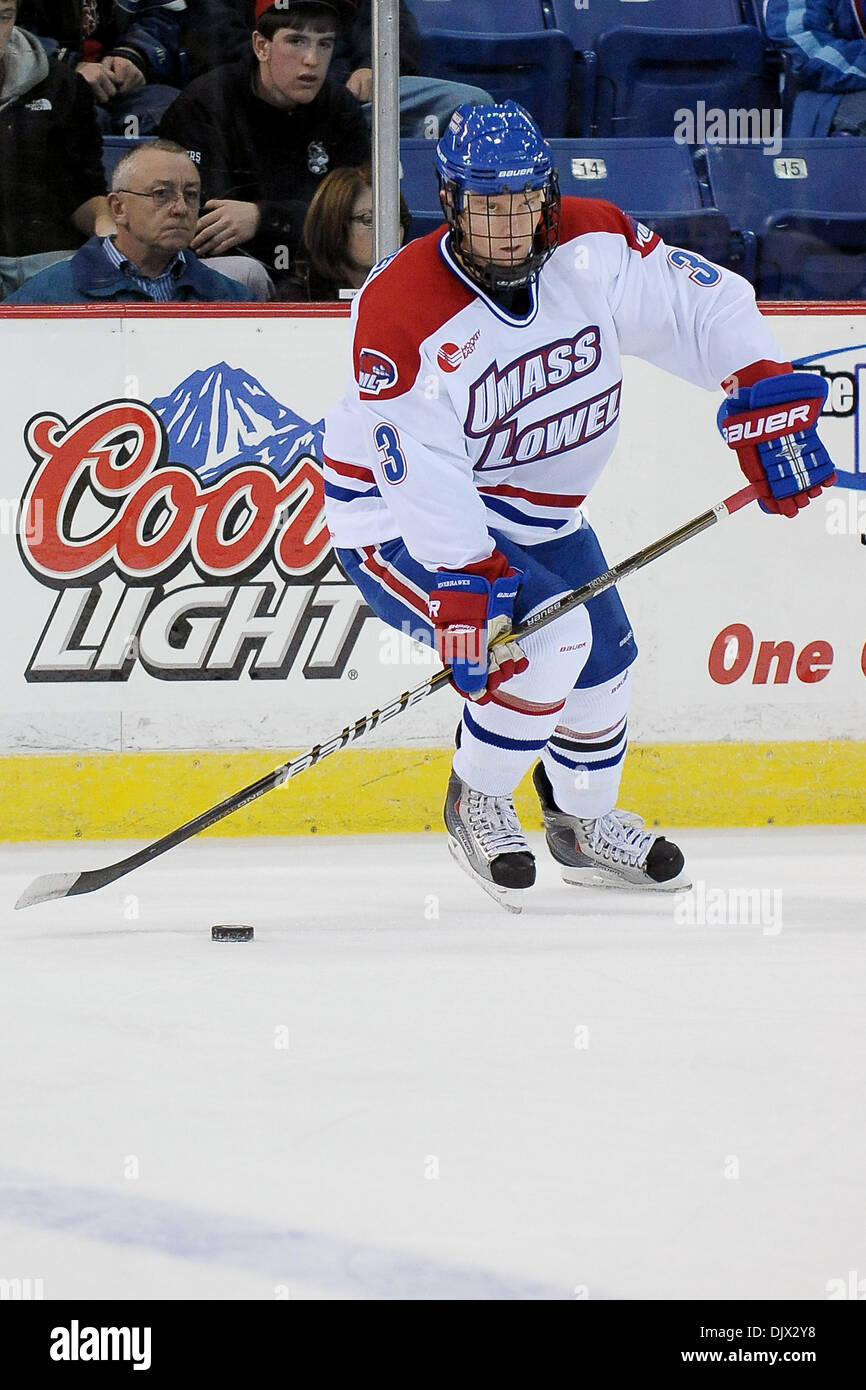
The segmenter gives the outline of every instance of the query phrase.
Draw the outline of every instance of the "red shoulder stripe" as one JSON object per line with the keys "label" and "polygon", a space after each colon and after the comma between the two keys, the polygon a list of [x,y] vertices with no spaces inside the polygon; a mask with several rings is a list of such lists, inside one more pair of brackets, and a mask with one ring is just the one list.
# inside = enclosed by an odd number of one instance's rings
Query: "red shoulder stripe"
{"label": "red shoulder stripe", "polygon": [[560,243],[594,232],[604,232],[623,236],[630,247],[646,257],[660,242],[659,236],[633,219],[619,208],[606,200],[567,196],[562,199],[560,234]]}
{"label": "red shoulder stripe", "polygon": [[408,244],[366,285],[359,296],[353,348],[354,370],[362,399],[389,399],[405,393],[416,380],[420,363],[420,344],[473,300],[473,292],[445,265],[439,247],[444,227]]}

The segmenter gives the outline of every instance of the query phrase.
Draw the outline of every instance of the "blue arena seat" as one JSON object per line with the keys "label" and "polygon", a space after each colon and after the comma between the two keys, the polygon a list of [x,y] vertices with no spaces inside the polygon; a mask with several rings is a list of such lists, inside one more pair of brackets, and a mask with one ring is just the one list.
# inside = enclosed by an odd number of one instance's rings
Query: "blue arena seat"
{"label": "blue arena seat", "polygon": [[796,214],[781,212],[768,219],[761,240],[757,292],[762,299],[797,300],[866,300],[866,215],[839,213],[832,216],[817,214]]}
{"label": "blue arena seat", "polygon": [[400,141],[401,190],[412,215],[411,234],[413,238],[421,235],[444,223],[438,197],[438,184],[435,168],[435,141],[422,138],[405,138]]}
{"label": "blue arena seat", "polygon": [[[578,6],[575,0],[546,0],[548,8],[548,23],[563,31],[571,40],[575,53],[570,95],[568,135],[604,134],[608,132],[592,127],[598,43],[608,31],[625,27],[661,30],[709,30],[730,29],[744,24],[755,26],[753,0],[590,0]],[[668,133],[668,128],[641,129],[640,133]]]}
{"label": "blue arena seat", "polygon": [[530,112],[546,136],[563,136],[566,132],[569,81],[573,57],[571,45],[565,35],[555,29],[529,33],[469,34],[463,31],[429,31],[423,38],[423,68],[431,76],[474,84],[486,90],[497,100],[510,98],[518,102]]}
{"label": "blue arena seat", "polygon": [[704,207],[702,191],[689,147],[669,137],[576,139],[551,141],[563,194],[607,199],[657,231],[668,244],[688,248],[751,279],[755,266],[755,237],[749,233],[733,232],[728,218],[715,209]]}
{"label": "blue arena seat", "polygon": [[756,231],[761,231],[768,218],[781,211],[857,213],[866,218],[866,139],[830,138],[782,139],[777,154],[766,154],[760,146],[740,143],[707,144],[705,156],[712,205]]}
{"label": "blue arena seat", "polygon": [[568,35],[576,51],[594,49],[600,35],[610,29],[622,27],[644,27],[660,29],[714,29],[734,27],[744,21],[754,23],[751,0],[744,0],[749,9],[744,11],[742,0],[588,0],[584,6],[576,7],[574,0],[550,0],[550,13],[554,25]]}
{"label": "blue arena seat", "polygon": [[140,144],[146,142],[147,137],[129,137],[107,134],[102,136],[102,161],[106,176],[110,184],[111,176],[115,166],[123,154]]}
{"label": "blue arena seat", "polygon": [[667,31],[626,27],[606,32],[597,42],[596,54],[593,135],[663,135],[675,131],[678,112],[740,109],[771,110],[778,104],[778,93],[765,68],[763,43],[757,28],[745,25],[728,29]]}
{"label": "blue arena seat", "polygon": [[542,0],[407,0],[408,7],[415,17],[422,34],[435,30],[459,31],[491,34],[499,32],[530,32],[544,30],[545,22]]}
{"label": "blue arena seat", "polygon": [[584,196],[605,198],[624,208],[679,212],[700,209],[703,205],[701,190],[689,147],[668,136],[626,139],[555,139],[550,141],[559,173],[561,192]]}
{"label": "blue arena seat", "polygon": [[858,259],[866,253],[866,207],[863,190],[866,185],[866,139],[839,138],[783,139],[777,155],[767,155],[759,146],[739,144],[708,145],[705,152],[708,186],[713,205],[726,214],[736,227],[751,229],[758,237],[758,264],[755,284],[759,296],[767,298],[857,298]]}

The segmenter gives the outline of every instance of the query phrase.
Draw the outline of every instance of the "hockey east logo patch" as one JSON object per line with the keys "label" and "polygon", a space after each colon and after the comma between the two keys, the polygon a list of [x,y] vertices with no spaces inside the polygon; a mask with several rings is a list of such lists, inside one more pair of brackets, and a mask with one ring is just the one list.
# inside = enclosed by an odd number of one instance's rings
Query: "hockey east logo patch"
{"label": "hockey east logo patch", "polygon": [[461,346],[451,342],[443,343],[439,348],[437,354],[437,364],[442,371],[448,373],[456,371],[463,361],[471,355],[479,339],[481,330],[479,329]]}
{"label": "hockey east logo patch", "polygon": [[24,439],[34,464],[21,503],[18,547],[27,570],[54,594],[54,605],[27,663],[26,681],[126,681],[137,667],[162,680],[284,679],[295,667],[306,678],[336,678],[342,673],[368,612],[355,591],[336,571],[324,514],[324,487],[320,462],[323,422],[311,425],[271,396],[254,378],[223,363],[190,375],[169,394],[150,403],[126,398],[99,403],[71,422],[48,410],[29,420]]}

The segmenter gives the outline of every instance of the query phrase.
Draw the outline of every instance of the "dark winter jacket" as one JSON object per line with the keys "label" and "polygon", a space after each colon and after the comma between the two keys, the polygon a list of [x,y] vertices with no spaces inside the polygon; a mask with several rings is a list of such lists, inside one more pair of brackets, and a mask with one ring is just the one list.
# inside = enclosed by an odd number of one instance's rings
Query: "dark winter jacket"
{"label": "dark winter jacket", "polygon": [[[26,304],[71,304],[113,301],[151,303],[150,299],[121,267],[115,267],[104,254],[100,237],[91,237],[71,259],[51,266],[32,277],[3,301],[3,305]],[[184,251],[184,263],[175,280],[174,300],[191,302],[250,301],[254,297],[246,287],[203,264],[190,250]]]}
{"label": "dark winter jacket", "polygon": [[126,58],[137,66],[148,81],[171,83],[181,80],[179,61],[182,42],[182,25],[185,19],[185,0],[162,0],[161,4],[148,0],[95,0],[97,23],[92,35],[84,36],[84,0],[21,0],[16,24],[37,36],[51,56],[72,67],[84,60],[98,61],[108,54]]}
{"label": "dark winter jacket", "polygon": [[79,247],[84,238],[71,221],[72,214],[85,202],[106,192],[101,143],[91,94],[85,80],[64,66],[50,63],[37,40],[16,27],[12,33],[5,53],[5,79],[0,95],[0,255],[17,257]]}
{"label": "dark winter jacket", "polygon": [[825,136],[829,133],[841,96],[848,92],[866,89],[866,0],[768,0],[766,8],[767,36],[790,52],[797,88],[789,134],[795,137]]}
{"label": "dark winter jacket", "polygon": [[341,287],[335,279],[322,279],[307,261],[299,256],[296,261],[294,274],[277,282],[275,299],[286,302],[326,302],[337,301],[341,298],[340,291]]}
{"label": "dark winter jacket", "polygon": [[263,101],[253,91],[252,82],[257,63],[253,58],[209,72],[192,82],[164,114],[159,133],[182,144],[189,151],[201,174],[203,200],[216,197],[257,203],[262,219],[256,238],[244,244],[244,249],[281,273],[287,272],[286,247],[291,261],[300,240],[304,216],[319,183],[328,171],[342,165],[358,166],[370,158],[370,135],[361,105],[348,90],[327,80],[312,102],[284,111]]}
{"label": "dark winter jacket", "polygon": [[[254,22],[255,0],[187,0],[186,45],[190,74],[194,76],[225,63],[242,59],[249,53]],[[338,35],[329,75],[342,84],[358,68],[372,66],[372,0],[356,0],[354,16]],[[418,75],[420,71],[420,36],[416,20],[404,0],[400,0],[399,13],[400,71],[402,75]]]}

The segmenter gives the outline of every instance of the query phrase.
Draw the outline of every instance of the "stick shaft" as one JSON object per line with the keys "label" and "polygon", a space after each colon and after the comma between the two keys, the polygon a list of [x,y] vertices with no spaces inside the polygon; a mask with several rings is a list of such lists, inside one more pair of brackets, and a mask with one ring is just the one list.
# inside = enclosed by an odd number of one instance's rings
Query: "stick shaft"
{"label": "stick shaft", "polygon": [[[381,710],[375,710],[345,728],[334,738],[313,746],[149,845],[113,865],[80,874],[65,896],[86,893],[110,883],[186,841],[318,763],[325,757],[357,742],[381,724],[404,713],[450,682],[450,667],[445,667],[413,690],[405,692]],[[755,498],[757,492],[750,485],[609,569],[586,584],[548,605],[498,640],[519,639],[545,626],[563,614],[587,602],[625,578],[742,507]]]}

